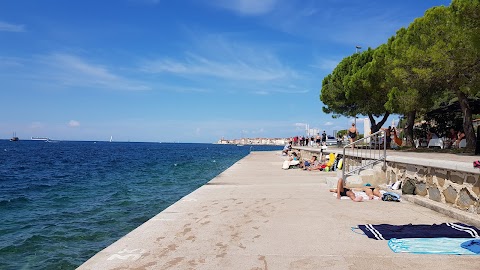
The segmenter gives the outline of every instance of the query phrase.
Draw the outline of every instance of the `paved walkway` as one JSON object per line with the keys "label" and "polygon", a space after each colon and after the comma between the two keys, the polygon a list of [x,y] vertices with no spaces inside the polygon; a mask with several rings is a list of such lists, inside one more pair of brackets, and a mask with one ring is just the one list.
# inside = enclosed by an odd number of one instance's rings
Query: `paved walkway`
{"label": "paved walkway", "polygon": [[[454,170],[458,170],[475,174],[480,174],[480,169],[474,168],[473,165],[473,161],[480,159],[480,156],[464,154],[441,153],[435,152],[412,152],[392,150],[387,150],[387,161],[400,162],[404,163],[421,165]],[[347,154],[359,155],[364,154],[368,156],[368,151],[364,149],[347,149]],[[326,152],[343,153],[343,148],[339,148],[335,146],[329,146]],[[294,147],[297,149],[320,152],[320,148],[316,147]]]}
{"label": "paved walkway", "polygon": [[[462,162],[470,163],[470,166],[474,160],[479,160],[480,156],[473,155],[469,154],[458,154],[438,152],[431,151],[425,150],[425,152],[404,151],[394,150],[387,150],[387,156],[411,157],[418,158],[424,158],[440,160],[448,160]],[[320,147],[295,147],[295,148],[315,150],[320,150]],[[338,151],[343,150],[343,148],[339,148],[335,146],[328,146],[328,149]],[[355,149],[355,151],[362,151],[361,147],[360,149]]]}
{"label": "paved walkway", "polygon": [[298,269],[478,269],[479,256],[420,255],[393,253],[387,245],[387,241],[376,241],[351,231],[352,226],[369,223],[414,224],[428,224],[456,221],[451,218],[428,209],[406,202],[397,203],[377,201],[356,202],[335,199],[322,181],[325,176],[332,176],[336,173],[309,172],[298,170],[281,170],[282,157],[276,152],[253,152],[208,183],[185,197],[87,261],[78,269],[217,269],[226,270],[245,269],[249,270]]}

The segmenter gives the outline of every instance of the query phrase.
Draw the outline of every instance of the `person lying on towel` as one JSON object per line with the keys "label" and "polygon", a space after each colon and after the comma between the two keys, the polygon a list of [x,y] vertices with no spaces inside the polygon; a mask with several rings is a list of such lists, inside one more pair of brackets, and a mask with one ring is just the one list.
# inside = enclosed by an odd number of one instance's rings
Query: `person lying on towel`
{"label": "person lying on towel", "polygon": [[360,197],[356,197],[355,193],[350,189],[344,187],[344,182],[342,178],[339,178],[339,179],[337,183],[337,188],[335,189],[329,190],[332,192],[336,192],[337,194],[337,199],[340,199],[345,196],[350,198],[352,201],[359,202],[363,200],[363,197],[359,196]]}
{"label": "person lying on towel", "polygon": [[[341,197],[345,196],[356,202],[359,202],[363,200],[363,197],[359,196],[357,197],[354,192],[350,189],[344,187],[344,182],[342,178],[339,178],[339,179],[337,183],[337,188],[329,191],[338,193],[337,194],[337,199],[341,199]],[[374,188],[369,186],[361,189],[368,196],[370,200],[373,200],[375,196],[379,197],[381,199],[382,195],[379,188]]]}

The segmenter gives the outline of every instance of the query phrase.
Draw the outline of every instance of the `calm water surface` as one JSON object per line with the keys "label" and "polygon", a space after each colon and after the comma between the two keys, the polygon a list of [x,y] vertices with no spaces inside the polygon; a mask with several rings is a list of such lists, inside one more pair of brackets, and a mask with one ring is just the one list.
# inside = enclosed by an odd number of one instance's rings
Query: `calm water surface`
{"label": "calm water surface", "polygon": [[[249,146],[239,147],[232,145],[194,144],[79,142],[62,142],[22,141],[16,142],[0,141],[0,269],[73,269],[101,250],[183,197],[207,182],[248,154],[250,150]],[[253,150],[276,150],[282,147],[253,146]]]}

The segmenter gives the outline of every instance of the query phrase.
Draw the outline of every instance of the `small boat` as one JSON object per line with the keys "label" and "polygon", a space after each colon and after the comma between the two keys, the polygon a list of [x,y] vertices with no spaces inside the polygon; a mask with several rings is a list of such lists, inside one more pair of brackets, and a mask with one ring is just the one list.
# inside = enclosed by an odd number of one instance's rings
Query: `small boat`
{"label": "small boat", "polygon": [[44,141],[48,141],[51,140],[47,137],[31,137],[31,140]]}
{"label": "small boat", "polygon": [[111,136],[109,142],[111,143],[113,140],[113,136]]}
{"label": "small boat", "polygon": [[16,135],[16,132],[14,132],[12,138],[11,137],[10,141],[19,141],[19,139]]}

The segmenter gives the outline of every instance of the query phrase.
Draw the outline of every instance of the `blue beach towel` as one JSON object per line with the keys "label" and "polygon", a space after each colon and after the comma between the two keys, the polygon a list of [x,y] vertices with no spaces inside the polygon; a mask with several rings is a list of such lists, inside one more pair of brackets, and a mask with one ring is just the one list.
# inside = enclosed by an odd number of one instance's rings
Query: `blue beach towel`
{"label": "blue beach towel", "polygon": [[480,254],[480,239],[475,239],[473,240],[469,240],[461,244],[461,247],[475,253],[476,254]]}
{"label": "blue beach towel", "polygon": [[394,225],[386,224],[372,225],[374,224],[359,225],[358,228],[360,229],[370,238],[378,240],[388,240],[392,238],[436,238],[440,237],[457,238],[480,238],[480,230],[475,227],[459,223],[441,223],[443,224],[423,225],[415,225],[411,224],[403,225]]}
{"label": "blue beach towel", "polygon": [[393,238],[388,241],[388,245],[393,252],[398,253],[405,253],[428,254],[435,254],[458,255],[479,255],[467,249],[466,249],[461,246],[465,241],[471,239],[465,238],[419,238],[399,239]]}

